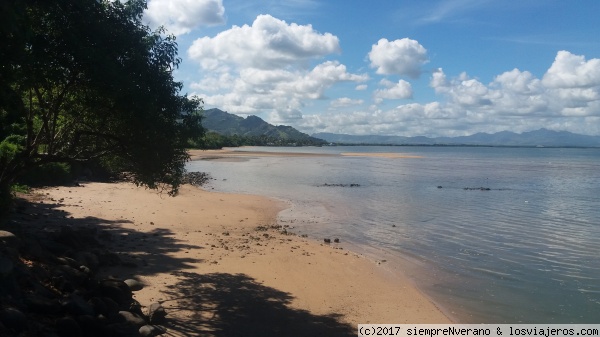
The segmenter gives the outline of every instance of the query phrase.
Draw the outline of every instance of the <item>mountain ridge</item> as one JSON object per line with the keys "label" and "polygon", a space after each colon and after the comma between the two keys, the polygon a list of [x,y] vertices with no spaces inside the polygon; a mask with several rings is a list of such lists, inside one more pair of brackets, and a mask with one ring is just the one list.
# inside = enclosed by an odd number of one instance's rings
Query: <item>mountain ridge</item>
{"label": "mountain ridge", "polygon": [[245,118],[232,114],[226,112],[216,108],[203,111],[202,125],[207,130],[226,136],[259,137],[264,137],[275,140],[283,140],[285,144],[308,145],[324,145],[326,141],[311,136],[301,132],[290,126],[282,125],[275,126],[266,122],[259,117],[252,115]]}
{"label": "mountain ridge", "polygon": [[508,131],[503,131],[491,134],[487,133],[477,133],[469,136],[447,137],[437,137],[433,138],[422,136],[411,137],[399,136],[383,136],[371,135],[359,136],[343,134],[325,133],[316,133],[311,136],[325,140],[331,143],[355,144],[402,145],[457,145],[480,146],[522,146],[563,147],[600,147],[600,136],[592,136],[577,134],[566,131],[555,131],[542,128],[541,129],[519,133]]}

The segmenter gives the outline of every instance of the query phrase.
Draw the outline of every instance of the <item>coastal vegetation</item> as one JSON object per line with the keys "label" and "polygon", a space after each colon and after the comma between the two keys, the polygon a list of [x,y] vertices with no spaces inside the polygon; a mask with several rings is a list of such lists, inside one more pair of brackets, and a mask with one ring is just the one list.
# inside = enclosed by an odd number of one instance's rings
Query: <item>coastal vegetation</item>
{"label": "coastal vegetation", "polygon": [[160,29],[153,31],[141,21],[146,2],[142,0],[119,1],[73,0],[42,1],[37,0],[3,2],[0,21],[3,44],[0,54],[0,129],[0,192],[5,206],[12,185],[28,174],[45,178],[51,170],[60,176],[77,174],[91,167],[108,172],[127,172],[136,184],[176,192],[184,173],[188,144],[203,136],[200,112],[202,100],[181,95],[182,84],[173,79],[173,70],[179,66],[175,37]]}

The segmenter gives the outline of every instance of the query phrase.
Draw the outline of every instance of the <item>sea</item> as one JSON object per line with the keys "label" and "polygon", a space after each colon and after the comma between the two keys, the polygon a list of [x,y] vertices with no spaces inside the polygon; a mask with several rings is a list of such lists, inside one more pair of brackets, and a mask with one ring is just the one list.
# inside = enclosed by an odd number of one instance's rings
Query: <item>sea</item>
{"label": "sea", "polygon": [[[383,263],[402,261],[406,275],[453,319],[461,323],[526,323],[531,324],[600,323],[600,148],[540,148],[420,146],[326,146],[322,147],[247,147],[234,150],[309,153],[323,156],[251,156],[238,160],[200,160],[187,163],[187,170],[207,172],[215,179],[209,185],[217,191],[269,196],[286,202],[289,207],[280,213],[280,223],[293,227],[292,231],[314,238],[339,238],[367,254],[375,260],[391,256],[396,258]],[[395,158],[373,155],[383,153],[398,154]],[[347,156],[342,153],[362,153],[358,156]]]}

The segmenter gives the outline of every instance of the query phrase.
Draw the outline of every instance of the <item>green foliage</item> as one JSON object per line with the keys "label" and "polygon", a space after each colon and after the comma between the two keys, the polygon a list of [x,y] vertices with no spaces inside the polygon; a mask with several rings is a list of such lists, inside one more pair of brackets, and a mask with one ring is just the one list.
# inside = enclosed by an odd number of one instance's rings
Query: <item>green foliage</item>
{"label": "green foliage", "polygon": [[163,29],[152,31],[142,23],[142,16],[147,2],[139,0],[122,1],[96,0],[22,0],[3,3],[0,18],[0,32],[4,38],[0,56],[0,124],[0,189],[5,189],[26,172],[42,172],[49,169],[58,182],[69,175],[63,164],[54,165],[49,163],[106,163],[109,171],[115,169],[128,171],[136,183],[153,188],[166,188],[171,194],[176,192],[181,180],[188,155],[185,149],[190,141],[198,141],[203,135],[199,110],[202,102],[179,94],[183,84],[174,81],[172,73],[181,60],[177,56],[177,44],[174,36],[166,35]]}
{"label": "green foliage", "polygon": [[209,130],[201,140],[189,143],[189,147],[193,148],[208,149],[220,149],[224,147],[257,146],[319,146],[323,144],[323,141],[309,138],[299,139],[289,139],[281,137],[270,137],[265,135],[255,136],[223,135]]}
{"label": "green foliage", "polygon": [[11,187],[11,192],[14,193],[29,193],[30,191],[30,187],[26,185],[20,184],[13,184]]}

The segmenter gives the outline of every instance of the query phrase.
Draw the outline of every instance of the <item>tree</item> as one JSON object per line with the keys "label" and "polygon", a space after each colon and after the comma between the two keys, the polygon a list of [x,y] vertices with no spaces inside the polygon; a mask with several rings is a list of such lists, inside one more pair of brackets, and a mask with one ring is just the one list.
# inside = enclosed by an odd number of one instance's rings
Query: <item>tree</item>
{"label": "tree", "polygon": [[2,3],[1,26],[4,46],[0,52],[0,57],[5,60],[0,67],[0,188],[5,190],[23,172],[46,163],[86,161],[99,158],[109,158],[123,170],[130,172],[135,183],[153,188],[167,187],[171,194],[176,193],[184,171],[184,165],[188,158],[186,147],[189,139],[203,135],[199,111],[202,100],[181,95],[182,84],[174,80],[172,72],[180,63],[174,36],[166,35],[163,29],[152,31],[142,23],[142,15],[147,3],[142,0],[131,0],[127,2],[104,0],[10,0]]}

